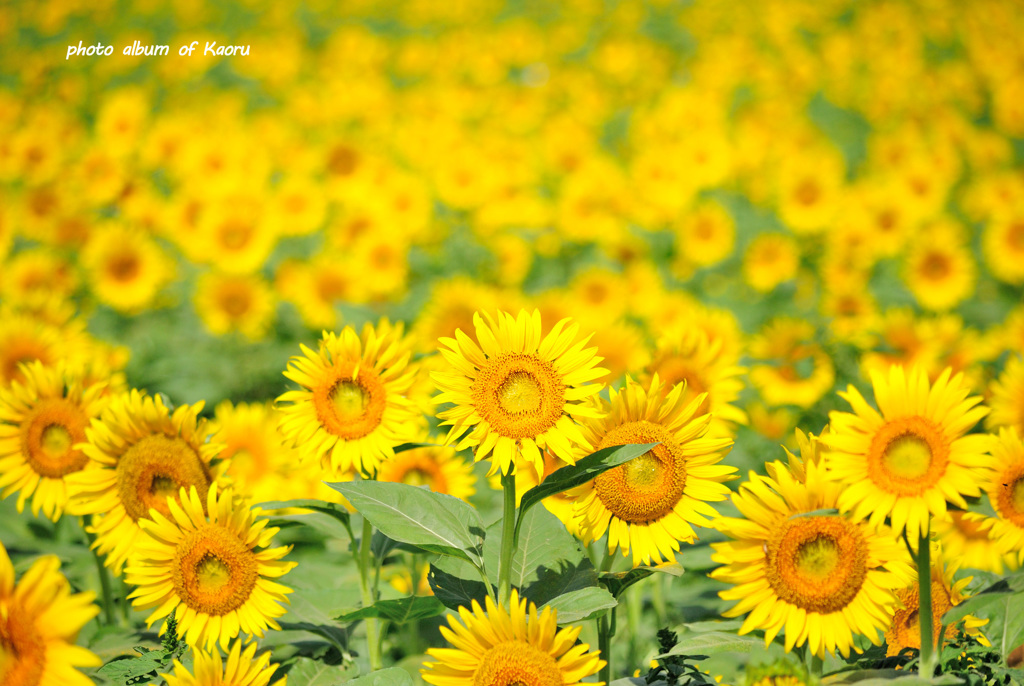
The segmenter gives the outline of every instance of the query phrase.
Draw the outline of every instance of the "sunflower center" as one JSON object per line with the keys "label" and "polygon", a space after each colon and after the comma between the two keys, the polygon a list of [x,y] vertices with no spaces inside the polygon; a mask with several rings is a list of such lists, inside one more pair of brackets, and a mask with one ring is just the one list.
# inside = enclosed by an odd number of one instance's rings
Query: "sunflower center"
{"label": "sunflower center", "polygon": [[473,686],[561,686],[563,679],[561,671],[553,656],[524,641],[505,641],[490,648],[483,656],[473,676]]}
{"label": "sunflower center", "polygon": [[173,563],[172,582],[178,595],[186,605],[197,612],[215,616],[221,616],[239,608],[249,599],[258,579],[258,563],[254,554],[234,532],[217,524],[206,523],[185,536],[176,546]]}
{"label": "sunflower center", "polygon": [[122,282],[130,281],[137,277],[141,268],[140,262],[137,255],[130,253],[122,253],[112,258],[108,264],[108,273],[114,280]]}
{"label": "sunflower center", "polygon": [[952,270],[950,262],[947,256],[939,253],[930,253],[925,259],[922,264],[921,269],[922,274],[925,278],[933,280],[939,280],[949,276]]}
{"label": "sunflower center", "polygon": [[500,407],[508,413],[525,413],[534,412],[540,407],[542,390],[536,379],[530,374],[526,372],[514,372],[500,385],[496,393]]}
{"label": "sunflower center", "polygon": [[1013,250],[1018,251],[1024,250],[1024,222],[1017,222],[1012,225],[1007,233],[1006,242]]}
{"label": "sunflower center", "polygon": [[623,424],[609,431],[600,443],[599,449],[609,446],[660,442],[658,446],[637,458],[601,474],[594,480],[597,496],[605,507],[615,516],[624,521],[641,524],[660,519],[673,510],[683,493],[686,481],[686,461],[680,447],[664,427],[643,420]]}
{"label": "sunflower center", "polygon": [[779,598],[806,611],[827,614],[840,611],[852,602],[859,592],[867,576],[868,548],[858,527],[841,516],[801,518],[786,520],[773,533],[767,544],[765,572],[769,583]]}
{"label": "sunflower center", "polygon": [[552,428],[563,414],[565,403],[565,383],[551,362],[542,359],[535,354],[519,353],[506,353],[490,359],[480,370],[471,390],[474,407],[499,435],[511,438],[534,438]]}
{"label": "sunflower center", "polygon": [[57,479],[82,469],[88,461],[88,457],[72,446],[85,440],[84,430],[89,418],[83,409],[73,402],[64,398],[49,398],[40,401],[22,424],[21,431],[22,452],[32,469],[40,476]]}
{"label": "sunflower center", "polygon": [[347,440],[359,439],[373,432],[381,423],[387,404],[387,392],[376,372],[369,368],[360,368],[354,379],[356,364],[349,362],[340,362],[334,370],[334,380],[314,390],[313,402],[320,422],[328,432]]}
{"label": "sunflower center", "polygon": [[[897,655],[903,648],[909,647],[917,649],[921,648],[920,615],[920,604],[918,590],[915,583],[915,587],[895,591],[902,607],[896,609],[890,627],[886,632],[887,656]],[[941,617],[952,608],[952,600],[945,584],[933,578],[931,582],[931,592],[933,607],[933,636],[937,634],[938,627],[942,626]],[[951,638],[956,635],[957,627],[952,624],[947,627],[945,638]]]}
{"label": "sunflower center", "polygon": [[997,490],[994,505],[1000,517],[1010,521],[1018,526],[1024,526],[1024,465],[1015,465],[1003,471],[998,481],[1000,485]]}
{"label": "sunflower center", "polygon": [[45,643],[28,613],[18,604],[7,605],[6,601],[0,604],[0,683],[4,686],[35,686],[41,683],[47,657]]}
{"label": "sunflower center", "polygon": [[171,516],[167,503],[168,497],[176,497],[180,488],[196,486],[201,498],[205,498],[211,479],[208,469],[192,446],[182,438],[157,434],[144,437],[127,449],[118,461],[116,469],[119,495],[126,511],[133,520],[147,517],[152,507],[166,516]]}
{"label": "sunflower center", "polygon": [[938,426],[928,419],[916,416],[892,419],[877,431],[872,439],[868,452],[868,473],[873,482],[881,488],[897,495],[919,495],[933,486],[945,473],[949,455],[949,443]]}

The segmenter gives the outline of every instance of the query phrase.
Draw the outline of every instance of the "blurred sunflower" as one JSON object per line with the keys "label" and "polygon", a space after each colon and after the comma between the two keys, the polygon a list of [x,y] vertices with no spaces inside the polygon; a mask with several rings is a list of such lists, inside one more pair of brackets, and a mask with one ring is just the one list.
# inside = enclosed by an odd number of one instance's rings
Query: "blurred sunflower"
{"label": "blurred sunflower", "polygon": [[906,553],[890,530],[851,520],[841,515],[798,516],[816,510],[835,508],[842,487],[828,478],[818,455],[816,438],[797,435],[802,449],[799,457],[789,454],[789,466],[779,462],[769,465],[770,478],[753,473],[731,498],[744,518],[718,518],[713,526],[734,540],[712,545],[716,552],[712,559],[725,565],[711,572],[712,578],[734,585],[719,595],[724,599],[740,601],[722,615],[732,618],[749,612],[739,633],[744,634],[763,627],[767,646],[784,627],[786,652],[806,643],[815,656],[838,652],[847,658],[852,650],[859,652],[852,634],[862,634],[875,644],[897,605],[894,590],[906,584],[911,571]]}
{"label": "blurred sunflower", "polygon": [[804,408],[809,408],[831,389],[835,381],[835,369],[831,357],[816,341],[816,331],[810,322],[788,317],[776,317],[763,327],[752,339],[749,346],[749,355],[757,361],[752,365],[749,375],[751,383],[759,392],[766,405],[772,407],[780,405],[794,405]]}
{"label": "blurred sunflower", "polygon": [[912,368],[908,375],[901,366],[892,366],[887,375],[872,373],[872,383],[879,410],[873,409],[852,385],[841,396],[852,406],[854,413],[833,411],[829,414],[831,429],[821,440],[829,447],[826,458],[830,473],[845,486],[837,504],[842,511],[852,511],[857,519],[869,517],[873,524],[880,524],[889,516],[894,531],[905,532],[913,542],[929,532],[929,517],[945,516],[947,500],[962,509],[968,508],[964,496],[978,496],[988,465],[989,437],[979,434],[965,435],[988,411],[963,383],[963,374],[952,376],[948,367],[932,385],[921,367]]}
{"label": "blurred sunflower", "polygon": [[953,571],[963,568],[974,569],[1002,574],[1005,566],[1012,570],[1020,566],[1016,552],[1006,552],[991,535],[992,525],[999,520],[980,513],[949,509],[946,517],[936,518],[933,522],[936,538],[940,545],[943,557]]}
{"label": "blurred sunflower", "polygon": [[997,279],[1006,283],[1017,284],[1024,282],[1024,216],[1019,216],[991,221],[986,227],[982,235],[983,254],[990,271]]}
{"label": "blurred sunflower", "polygon": [[583,402],[600,391],[602,385],[589,383],[606,375],[606,370],[595,366],[602,360],[596,354],[596,348],[585,348],[590,337],[576,342],[579,326],[566,319],[559,321],[546,336],[542,336],[541,313],[522,310],[517,317],[499,310],[496,320],[488,314],[474,314],[477,343],[459,329],[454,338],[442,338],[440,351],[453,370],[431,373],[441,393],[434,398],[435,403],[453,403],[454,407],[437,412],[444,425],[451,425],[446,441],[457,442],[458,451],[474,446],[476,462],[492,456],[491,473],[510,473],[519,452],[533,465],[538,476],[543,473],[542,449],[550,449],[560,460],[575,464],[578,447],[586,442],[574,419],[601,416],[596,408]]}
{"label": "blurred sunflower", "polygon": [[426,486],[433,492],[447,494],[467,501],[475,492],[476,477],[473,472],[472,463],[462,459],[452,447],[424,447],[404,451],[383,462],[378,470],[377,480],[410,484],[416,486]]}
{"label": "blurred sunflower", "polygon": [[[896,592],[899,603],[890,625],[885,632],[887,656],[897,655],[905,648],[921,649],[921,631],[919,622],[920,602],[917,574],[911,569],[911,582]],[[931,571],[932,625],[937,645],[939,627],[943,626],[942,618],[945,613],[965,600],[963,591],[973,578],[967,577],[953,583],[953,568],[940,564],[933,565]],[[979,629],[988,622],[968,614],[962,621],[965,632],[987,646],[989,642]],[[946,627],[945,639],[956,638],[957,624],[951,624]]]}
{"label": "blurred sunflower", "polygon": [[763,233],[754,238],[748,245],[744,254],[742,269],[744,281],[758,292],[767,293],[779,285],[795,278],[799,267],[800,255],[799,247],[793,238],[784,234]]}
{"label": "blurred sunflower", "polygon": [[947,310],[957,305],[974,292],[977,269],[970,251],[953,228],[940,225],[924,231],[909,245],[904,264],[903,280],[922,308],[930,310]]}
{"label": "blurred sunflower", "polygon": [[139,519],[139,525],[145,534],[137,539],[137,553],[126,569],[126,582],[137,587],[128,597],[138,609],[156,608],[147,619],[147,627],[174,612],[178,635],[191,646],[204,645],[208,649],[219,643],[224,650],[240,632],[261,638],[267,628],[280,629],[276,621],[285,611],[286,595],[292,590],[272,580],[287,574],[298,563],[280,561],[292,547],[267,548],[278,529],[266,526],[268,519],[258,519],[259,508],[252,509],[229,488],[219,492],[214,484],[206,491],[205,504],[195,487],[179,490],[178,499],[168,499],[169,517],[155,510],[150,513],[151,519]]}
{"label": "blurred sunflower", "polygon": [[411,342],[403,336],[403,324],[393,325],[385,318],[375,327],[368,322],[359,337],[352,327],[345,327],[340,336],[325,331],[317,352],[301,344],[304,355],[292,357],[283,375],[302,386],[302,390],[288,391],[277,399],[282,416],[280,426],[286,440],[298,448],[303,459],[320,461],[327,473],[344,473],[353,468],[372,475],[381,461],[394,456],[394,446],[413,440],[420,416],[406,394],[414,379],[416,368],[408,365]]}
{"label": "blurred sunflower", "polygon": [[610,554],[620,548],[625,556],[632,548],[633,566],[673,560],[680,541],[691,542],[697,537],[691,525],[708,526],[718,512],[707,503],[725,500],[730,490],[721,483],[732,478],[734,467],[719,464],[732,439],[706,436],[711,417],[702,409],[707,398],[702,394],[687,402],[685,398],[685,384],[676,385],[668,393],[655,373],[647,390],[629,378],[621,391],[611,390],[609,403],[602,419],[587,418],[582,427],[588,453],[614,445],[660,443],[655,448],[630,462],[610,470],[572,492],[576,499],[574,514],[584,542],[589,543],[608,533],[608,550]]}
{"label": "blurred sunflower", "polygon": [[1016,430],[1018,434],[1024,435],[1024,359],[1018,354],[1009,357],[1001,374],[989,386],[990,395],[989,400],[991,412],[986,418],[986,427],[991,430],[1002,427],[1012,428]]}
{"label": "blurred sunflower", "polygon": [[1024,442],[1015,428],[1000,428],[998,437],[991,450],[990,472],[984,482],[983,486],[998,517],[991,525],[991,536],[1004,552],[1021,554],[1024,549]]}
{"label": "blurred sunflower", "polygon": [[81,667],[98,667],[103,663],[94,653],[74,643],[82,627],[98,614],[99,609],[93,602],[96,594],[89,592],[72,594],[68,580],[59,572],[60,562],[56,555],[48,555],[37,559],[16,584],[14,569],[5,547],[0,543],[0,675],[5,686],[90,686],[94,681],[75,669]]}
{"label": "blurred sunflower", "polygon": [[91,290],[101,302],[123,312],[136,313],[151,307],[160,290],[174,277],[174,263],[153,239],[143,233],[115,223],[109,223],[97,228],[82,251],[81,262],[85,268]]}
{"label": "blurred sunflower", "polygon": [[261,276],[253,274],[222,274],[214,272],[206,272],[197,279],[194,301],[196,310],[208,330],[215,335],[225,335],[232,331],[238,331],[251,340],[261,340],[272,325],[276,310],[274,292]]}
{"label": "blurred sunflower", "polygon": [[698,205],[679,220],[675,227],[677,257],[700,267],[710,267],[731,256],[735,246],[735,223],[730,214],[718,203],[709,201]]}
{"label": "blurred sunflower", "polygon": [[168,686],[263,686],[287,686],[287,675],[270,684],[270,680],[277,671],[278,665],[270,662],[271,652],[267,651],[255,658],[257,645],[254,641],[242,649],[244,641],[234,640],[228,652],[227,663],[225,664],[218,649],[214,648],[210,651],[194,646],[192,653],[193,658],[191,672],[178,660],[174,659],[174,674],[161,674]]}
{"label": "blurred sunflower", "polygon": [[85,441],[85,429],[91,419],[99,415],[106,403],[106,383],[87,383],[82,374],[70,371],[64,363],[49,368],[37,361],[22,367],[23,383],[14,380],[9,386],[0,387],[0,487],[4,498],[18,491],[17,510],[21,512],[27,499],[32,498],[32,513],[37,517],[40,511],[55,522],[60,517],[68,501],[67,488],[63,477],[85,467],[89,459],[76,445]]}
{"label": "blurred sunflower", "polygon": [[435,686],[470,686],[496,683],[519,684],[536,684],[540,686],[577,686],[586,677],[597,673],[605,664],[598,652],[589,652],[590,645],[576,643],[582,627],[570,627],[557,630],[557,613],[547,606],[539,616],[536,606],[525,599],[520,600],[517,589],[513,589],[509,609],[497,606],[489,595],[486,599],[486,612],[475,599],[471,609],[459,608],[458,618],[453,614],[448,617],[449,627],[441,626],[441,634],[455,647],[444,649],[430,648],[426,653],[437,662],[424,662],[421,672],[424,681]]}
{"label": "blurred sunflower", "polygon": [[221,444],[207,441],[206,421],[198,418],[204,403],[179,406],[170,412],[160,396],[150,397],[135,389],[112,399],[102,413],[85,431],[87,442],[81,448],[91,461],[85,468],[66,477],[69,499],[67,511],[77,515],[92,515],[92,524],[87,530],[98,536],[92,546],[102,555],[106,555],[105,564],[118,574],[134,549],[141,532],[137,523],[155,510],[166,516],[170,515],[169,501],[177,497],[180,488],[196,486],[204,494],[214,478],[209,462],[220,452]]}

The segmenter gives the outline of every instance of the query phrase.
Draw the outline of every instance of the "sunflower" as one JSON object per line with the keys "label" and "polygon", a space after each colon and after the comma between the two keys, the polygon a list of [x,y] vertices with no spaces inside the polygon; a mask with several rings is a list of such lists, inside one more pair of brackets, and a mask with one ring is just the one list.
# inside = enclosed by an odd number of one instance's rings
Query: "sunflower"
{"label": "sunflower", "polygon": [[453,614],[448,617],[449,627],[441,626],[442,635],[455,647],[443,649],[431,648],[426,653],[437,662],[425,662],[421,674],[425,681],[436,686],[473,686],[477,684],[522,684],[526,686],[576,686],[586,677],[597,673],[605,664],[598,652],[589,652],[590,645],[576,642],[582,627],[557,628],[557,612],[546,606],[539,616],[535,604],[520,600],[517,589],[512,589],[509,609],[498,607],[490,597],[486,597],[486,613],[476,600],[472,601],[472,611],[464,607],[459,608],[459,621]]}
{"label": "sunflower", "polygon": [[[409,484],[416,486],[427,486],[431,491],[466,500],[476,492],[475,486],[476,480],[471,463],[463,459],[450,447],[424,447],[405,451],[397,454],[380,465],[376,480]],[[428,437],[425,442],[432,441]]]}
{"label": "sunflower", "polygon": [[983,486],[999,518],[992,523],[990,535],[1004,552],[1021,554],[1024,550],[1024,442],[1015,428],[1001,428],[998,437],[992,448],[991,470]]}
{"label": "sunflower", "polygon": [[115,223],[109,223],[96,229],[83,250],[81,260],[86,270],[91,290],[101,302],[125,313],[137,313],[151,306],[160,290],[174,277],[174,263],[153,239],[141,232]]}
{"label": "sunflower", "polygon": [[264,338],[272,324],[276,311],[276,304],[273,290],[260,275],[251,274],[223,274],[208,271],[198,278],[194,300],[195,308],[208,331],[221,337],[232,331],[237,331],[254,341]]}
{"label": "sunflower", "polygon": [[[919,622],[920,605],[919,586],[916,573],[911,571],[912,581],[904,587],[895,591],[900,603],[885,634],[885,639],[887,646],[887,656],[896,656],[905,648],[921,649],[921,632]],[[966,577],[953,583],[953,568],[938,563],[931,567],[932,628],[936,633],[942,625],[942,615],[965,600],[963,590],[972,581],[972,577]],[[969,635],[976,638],[984,645],[989,645],[988,641],[978,628],[989,622],[967,614],[962,621],[965,632]],[[957,631],[956,624],[946,626],[945,639],[955,638]]]}
{"label": "sunflower", "polygon": [[717,513],[707,502],[725,500],[730,490],[723,484],[737,469],[719,464],[732,439],[706,437],[711,415],[699,413],[706,400],[704,393],[686,403],[685,384],[677,385],[668,393],[655,373],[650,382],[649,391],[629,378],[621,391],[612,390],[607,415],[602,419],[588,419],[582,427],[589,452],[616,445],[654,443],[660,444],[644,455],[602,474],[573,493],[576,498],[575,514],[586,544],[608,533],[609,554],[620,548],[624,556],[632,550],[634,566],[672,560],[680,541],[692,542],[697,537],[691,525],[708,526]]}
{"label": "sunflower", "polygon": [[[174,674],[161,674],[168,686],[221,686],[227,684],[234,686],[268,686],[279,665],[270,662],[270,652],[265,652],[254,660],[258,644],[252,642],[242,650],[243,640],[234,640],[228,652],[226,667],[218,649],[207,651],[197,647],[193,649],[193,663],[191,672],[178,660],[174,660]],[[287,675],[271,684],[271,686],[287,686]]]}
{"label": "sunflower", "polygon": [[[516,507],[520,505],[522,497],[526,492],[535,487],[557,470],[565,466],[563,462],[553,455],[548,449],[543,452],[544,460],[544,473],[539,479],[533,466],[520,456],[517,461],[515,474],[516,496]],[[570,534],[577,537],[582,537],[581,531],[578,520],[574,515],[575,503],[574,497],[565,491],[544,499],[542,503],[546,509],[557,517],[566,527]],[[494,475],[491,479],[492,488],[501,488],[498,477]]]}
{"label": "sunflower", "polygon": [[713,415],[709,431],[714,436],[734,436],[736,424],[746,424],[748,420],[745,411],[733,405],[743,388],[743,384],[738,377],[746,370],[736,364],[736,360],[723,353],[723,343],[721,339],[711,340],[704,330],[687,327],[677,327],[675,331],[663,336],[658,343],[652,360],[645,370],[648,374],[657,374],[665,383],[666,390],[685,382],[684,402],[688,402],[701,394],[706,394],[707,405],[701,409]]}
{"label": "sunflower", "polygon": [[872,524],[880,524],[888,515],[896,532],[904,532],[914,541],[929,531],[929,515],[943,517],[947,500],[963,510],[967,508],[964,496],[980,496],[979,482],[985,475],[990,437],[978,434],[964,436],[989,410],[977,406],[981,397],[968,397],[970,390],[962,382],[963,374],[952,375],[948,367],[931,386],[923,367],[913,367],[908,375],[901,366],[891,366],[887,376],[877,373],[871,374],[875,398],[880,411],[873,410],[853,386],[839,395],[852,405],[854,413],[830,412],[831,432],[821,438],[829,448],[826,459],[832,476],[846,486],[838,500],[838,506],[843,512],[850,511],[859,519],[870,516]]}
{"label": "sunflower", "polygon": [[360,337],[352,327],[345,327],[340,336],[325,331],[317,352],[301,345],[304,356],[293,356],[284,375],[302,386],[302,390],[287,391],[277,399],[282,415],[280,426],[286,440],[299,448],[302,459],[319,460],[327,472],[345,473],[353,467],[369,474],[375,473],[381,460],[394,456],[394,446],[412,440],[420,417],[414,406],[405,396],[415,377],[415,368],[408,365],[410,342],[404,337],[402,324],[392,326],[386,318],[375,327],[367,322]]}
{"label": "sunflower", "polygon": [[991,537],[992,526],[1000,520],[980,513],[949,509],[946,517],[934,519],[933,524],[937,540],[940,544],[943,556],[953,570],[964,568],[974,569],[1002,574],[1005,566],[1013,570],[1020,566],[1015,552],[1008,553],[1000,548],[998,541]]}
{"label": "sunflower", "polygon": [[969,248],[952,228],[941,224],[922,232],[909,247],[904,263],[903,279],[921,307],[934,311],[947,310],[956,306],[974,292],[977,268]]}
{"label": "sunflower", "polygon": [[257,520],[259,508],[252,509],[229,489],[219,491],[214,483],[207,491],[204,503],[195,487],[179,490],[179,500],[168,499],[169,518],[155,510],[150,512],[151,518],[138,521],[144,533],[138,540],[138,554],[126,569],[126,583],[139,587],[128,596],[139,609],[156,608],[147,619],[148,626],[174,612],[179,636],[192,646],[203,644],[209,649],[218,641],[223,649],[241,632],[261,638],[267,628],[281,629],[275,620],[284,613],[290,589],[272,580],[281,577],[295,567],[296,563],[280,561],[291,550],[290,546],[267,548],[278,529],[268,528],[266,519]]}
{"label": "sunflower", "polygon": [[1019,215],[1011,218],[1002,218],[989,222],[982,235],[983,252],[990,272],[1001,281],[1012,284],[1024,283],[1024,216]]}
{"label": "sunflower", "polygon": [[764,233],[759,235],[750,242],[744,254],[742,269],[745,282],[757,291],[763,293],[771,291],[780,284],[795,278],[799,267],[800,255],[799,246],[793,238],[784,234]]}
{"label": "sunflower", "polygon": [[751,340],[749,353],[756,361],[749,374],[751,383],[759,392],[766,405],[773,407],[781,405],[795,405],[806,409],[811,407],[826,393],[832,389],[835,381],[835,369],[831,357],[816,341],[815,327],[809,322],[788,317],[776,317],[762,328],[760,332]]}
{"label": "sunflower", "polygon": [[91,348],[89,338],[79,322],[72,322],[65,326],[57,326],[28,315],[6,309],[0,312],[0,387],[15,381],[25,382],[22,365],[37,360],[50,367],[62,358],[77,362],[83,360],[83,351]]}
{"label": "sunflower", "polygon": [[90,686],[94,682],[79,671],[76,667],[98,667],[103,662],[90,651],[74,644],[80,629],[99,613],[99,609],[93,602],[95,594],[91,592],[72,594],[69,582],[59,571],[60,561],[55,555],[47,555],[36,560],[16,585],[14,569],[4,546],[0,543],[0,678],[5,686],[25,685],[44,686]]}
{"label": "sunflower", "polygon": [[513,471],[517,452],[521,452],[533,465],[538,475],[543,473],[542,449],[548,448],[563,461],[574,464],[577,456],[574,446],[586,442],[574,418],[600,416],[596,408],[583,402],[600,391],[601,385],[588,383],[605,375],[607,371],[596,366],[600,361],[595,348],[585,348],[589,337],[574,343],[580,328],[568,319],[560,320],[546,336],[542,336],[540,313],[521,310],[518,317],[499,311],[496,320],[489,315],[474,314],[477,343],[459,329],[454,338],[442,338],[440,352],[454,369],[431,374],[441,393],[434,398],[435,403],[454,403],[454,407],[438,412],[443,425],[452,425],[446,441],[453,442],[465,432],[457,446],[458,450],[476,446],[475,459],[479,461],[493,455],[490,473]]}
{"label": "sunflower", "polygon": [[5,498],[15,492],[19,493],[17,508],[20,513],[31,496],[33,514],[38,516],[40,510],[49,518],[55,521],[60,517],[68,499],[64,476],[84,468],[89,458],[74,445],[85,441],[85,429],[91,419],[99,415],[106,402],[106,384],[101,382],[86,384],[82,374],[71,372],[63,362],[55,367],[46,367],[38,361],[22,366],[23,384],[15,381],[9,386],[0,388],[0,487]]}
{"label": "sunflower", "polygon": [[99,553],[107,556],[105,564],[119,574],[141,534],[137,521],[150,515],[151,508],[169,517],[169,499],[174,500],[180,487],[197,486],[204,495],[213,479],[209,462],[221,449],[220,443],[207,442],[206,421],[196,418],[204,403],[178,406],[171,414],[160,396],[151,397],[135,389],[114,398],[85,431],[87,442],[81,448],[91,461],[86,468],[67,477],[69,501],[67,511],[77,515],[93,515],[90,531],[98,536],[93,544]]}
{"label": "sunflower", "polygon": [[1018,354],[1009,358],[1001,374],[989,386],[990,395],[989,402],[992,411],[986,418],[986,427],[991,430],[1003,427],[1014,428],[1018,434],[1024,435],[1024,359]]}
{"label": "sunflower", "polygon": [[786,652],[805,643],[817,657],[838,651],[846,658],[852,649],[858,652],[852,634],[863,634],[876,645],[896,606],[895,589],[903,586],[911,573],[906,553],[890,530],[854,521],[842,515],[805,516],[801,514],[835,507],[842,487],[828,479],[823,465],[817,457],[816,439],[804,439],[799,459],[791,454],[788,466],[778,462],[770,466],[771,478],[753,474],[731,498],[744,518],[718,518],[713,525],[734,540],[711,545],[716,551],[712,559],[725,565],[711,572],[712,578],[734,585],[719,594],[723,599],[740,601],[722,615],[732,618],[749,612],[740,630],[741,635],[763,627],[767,646],[784,627]]}
{"label": "sunflower", "polygon": [[727,210],[715,201],[708,201],[698,205],[678,221],[675,227],[678,259],[683,259],[700,267],[710,267],[729,257],[734,250],[736,229],[734,220]]}

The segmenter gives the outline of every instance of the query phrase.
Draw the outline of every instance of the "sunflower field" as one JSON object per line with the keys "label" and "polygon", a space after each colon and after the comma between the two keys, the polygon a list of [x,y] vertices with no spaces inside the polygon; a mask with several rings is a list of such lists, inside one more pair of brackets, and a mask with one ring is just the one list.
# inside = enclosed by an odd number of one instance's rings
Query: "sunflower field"
{"label": "sunflower field", "polygon": [[1017,0],[560,0],[373,1],[10,0],[0,13],[0,686],[279,686],[922,686],[1024,686],[1024,4]]}

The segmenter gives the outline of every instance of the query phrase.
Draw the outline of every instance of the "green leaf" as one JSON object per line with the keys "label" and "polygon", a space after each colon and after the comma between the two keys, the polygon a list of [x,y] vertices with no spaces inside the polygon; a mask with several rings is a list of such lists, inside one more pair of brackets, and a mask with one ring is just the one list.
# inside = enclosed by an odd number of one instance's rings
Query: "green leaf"
{"label": "green leaf", "polygon": [[393,540],[417,546],[424,551],[461,558],[480,565],[483,540],[483,525],[476,510],[466,502],[448,495],[434,493],[426,489],[400,483],[361,480],[327,484],[343,494],[361,514],[385,535]]}
{"label": "green leaf", "polygon": [[856,684],[856,686],[951,686],[964,682],[954,675],[943,675],[929,679],[923,678],[916,674],[908,674],[905,670],[885,669],[877,670],[857,670],[844,672],[824,678],[821,682],[829,686],[838,686],[842,684]]}
{"label": "green leaf", "polygon": [[460,607],[470,608],[474,599],[483,607],[489,591],[483,582],[477,578],[475,572],[469,563],[450,557],[442,557],[430,563],[428,574],[428,582],[436,597],[449,609],[456,610]]}
{"label": "green leaf", "polygon": [[370,673],[347,682],[350,686],[413,686],[413,681],[411,675],[405,670],[398,667],[390,667]]}
{"label": "green leaf", "polygon": [[301,509],[319,512],[330,516],[344,524],[348,524],[350,519],[349,513],[339,504],[313,499],[293,499],[295,500],[277,501],[269,501],[257,504],[257,506],[264,510]]}
{"label": "green leaf", "polygon": [[613,573],[607,572],[600,575],[600,582],[617,598],[629,587],[657,572],[664,573],[677,577],[683,575],[684,569],[680,563],[675,561],[653,566],[644,566],[636,567],[628,571]]}
{"label": "green leaf", "polygon": [[140,657],[117,659],[104,665],[97,670],[97,674],[117,684],[122,684],[131,679],[166,670],[167,666],[157,658],[163,656],[163,651],[154,651],[153,655],[148,654]]}
{"label": "green leaf", "polygon": [[597,451],[581,459],[574,465],[564,467],[556,471],[543,480],[539,485],[527,491],[522,497],[517,524],[518,529],[527,511],[546,498],[586,483],[608,470],[620,465],[642,455],[658,445],[657,442],[647,444],[633,444],[621,446],[611,446]]}
{"label": "green leaf", "polygon": [[305,686],[338,686],[346,682],[353,683],[352,677],[356,671],[355,663],[347,663],[343,665],[328,665],[320,661],[305,657],[297,657],[288,672],[288,679],[290,683],[301,684]]}
{"label": "green leaf", "polygon": [[394,448],[394,452],[398,453],[420,448],[431,447],[442,447],[441,444],[429,443],[414,443],[411,442],[405,443],[399,445]]}
{"label": "green leaf", "polygon": [[372,617],[379,617],[400,624],[441,615],[445,610],[444,604],[434,596],[411,596],[404,598],[378,601],[372,605],[339,616],[337,620],[344,623]]}
{"label": "green leaf", "polygon": [[819,509],[807,512],[797,513],[790,516],[789,519],[831,516],[835,516],[839,514],[839,510],[835,508],[825,508],[823,509]]}
{"label": "green leaf", "polygon": [[656,656],[655,660],[670,656],[704,655],[708,656],[720,653],[748,653],[764,649],[764,643],[763,639],[751,636],[739,636],[735,634],[719,631],[707,631],[698,633],[682,635],[674,647],[666,653]]}
{"label": "green leaf", "polygon": [[594,618],[603,614],[617,605],[616,599],[605,589],[598,587],[590,587],[573,591],[559,596],[550,601],[545,605],[557,611],[557,619],[559,624],[578,622]]}
{"label": "green leaf", "polygon": [[940,621],[944,625],[952,625],[963,619],[966,615],[971,614],[999,600],[1009,594],[1014,594],[1014,590],[1005,578],[1000,580],[965,600],[945,613]]}

